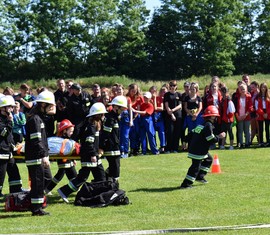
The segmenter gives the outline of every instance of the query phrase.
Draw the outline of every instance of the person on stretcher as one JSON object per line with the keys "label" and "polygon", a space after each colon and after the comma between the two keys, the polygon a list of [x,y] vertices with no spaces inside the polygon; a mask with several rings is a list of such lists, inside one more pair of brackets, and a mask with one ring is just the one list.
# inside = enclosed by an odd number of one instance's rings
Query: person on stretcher
{"label": "person on stretcher", "polygon": [[[77,172],[75,168],[76,162],[73,160],[62,159],[58,159],[57,161],[58,167],[58,171],[51,181],[45,189],[45,193],[47,194],[52,191],[55,186],[62,180],[65,174],[69,180],[71,180],[77,176]],[[60,123],[58,127],[58,132],[57,137],[61,137],[65,139],[63,141],[67,142],[71,137],[73,133],[74,129],[74,125],[67,119],[63,119]],[[59,154],[61,155],[61,152],[64,152],[63,150],[65,145],[61,144],[62,151],[60,150]]]}

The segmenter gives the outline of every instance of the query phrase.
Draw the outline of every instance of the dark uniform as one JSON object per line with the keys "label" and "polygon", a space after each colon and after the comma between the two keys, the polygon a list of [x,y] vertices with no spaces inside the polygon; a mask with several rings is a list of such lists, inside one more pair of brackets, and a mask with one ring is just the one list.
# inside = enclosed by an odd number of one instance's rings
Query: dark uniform
{"label": "dark uniform", "polygon": [[42,208],[42,205],[44,201],[44,167],[42,163],[42,158],[49,156],[48,149],[47,136],[44,123],[40,116],[43,115],[33,114],[27,121],[26,126],[25,149],[25,161],[28,168],[29,175],[31,180],[31,189],[30,193],[31,197],[31,203],[32,207],[31,208],[32,212],[35,212]]}
{"label": "dark uniform", "polygon": [[0,114],[0,194],[2,194],[2,190],[5,178],[6,172],[8,173],[9,179],[8,178],[9,184],[9,189],[10,193],[18,192],[21,191],[22,183],[17,165],[14,159],[12,154],[13,148],[12,144],[14,144],[12,132],[12,127],[13,125],[11,120],[8,120],[6,116]]}
{"label": "dark uniform", "polygon": [[119,114],[115,113],[113,110],[111,111],[105,115],[105,121],[103,127],[103,128],[100,139],[100,148],[104,150],[104,154],[103,155],[107,160],[109,164],[108,168],[106,171],[109,177],[117,180],[119,178],[120,174],[120,139],[119,118]]}
{"label": "dark uniform", "polygon": [[[72,192],[77,192],[80,186],[86,182],[89,176],[90,172],[92,172],[95,181],[101,181],[105,180],[105,174],[103,166],[101,160],[98,156],[99,142],[99,132],[96,126],[92,123],[88,123],[88,124],[82,135],[81,142],[80,154],[81,158],[81,164],[82,168],[79,171],[78,175],[73,179],[66,185],[58,189],[58,192],[65,201],[68,202],[68,200],[63,198],[67,198]],[[98,157],[97,158],[97,162],[92,162],[90,158],[94,156]]]}
{"label": "dark uniform", "polygon": [[192,163],[183,182],[179,188],[186,188],[191,187],[195,180],[208,182],[203,178],[209,170],[213,160],[212,156],[208,152],[211,145],[217,142],[219,138],[213,134],[213,125],[210,121],[206,121],[204,125],[199,125],[194,129],[192,131],[192,135],[191,140],[189,144],[189,148],[188,157],[192,159]]}
{"label": "dark uniform", "polygon": [[74,132],[72,136],[72,140],[78,141],[81,137],[83,130],[85,118],[89,111],[91,104],[91,99],[92,99],[89,93],[81,90],[81,94],[78,96],[74,95],[74,94],[69,98],[67,106],[68,114],[68,118],[75,126]]}

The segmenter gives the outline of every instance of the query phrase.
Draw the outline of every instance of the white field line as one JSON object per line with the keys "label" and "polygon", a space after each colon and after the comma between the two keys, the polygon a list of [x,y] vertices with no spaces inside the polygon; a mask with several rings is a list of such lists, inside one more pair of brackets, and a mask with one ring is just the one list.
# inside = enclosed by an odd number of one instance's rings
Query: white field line
{"label": "white field line", "polygon": [[[37,233],[33,234],[29,233],[22,233],[8,234],[11,235],[65,235],[84,234],[88,234],[92,235],[94,234],[115,235],[133,235],[154,234],[175,233],[193,232],[212,231],[233,230],[255,229],[268,228],[270,228],[270,224],[256,224],[254,225],[244,225],[224,226],[205,227],[191,228],[182,228],[168,229],[148,230],[127,231],[121,231],[101,232],[76,232],[56,233]],[[0,235],[4,235],[5,234],[0,234]]]}

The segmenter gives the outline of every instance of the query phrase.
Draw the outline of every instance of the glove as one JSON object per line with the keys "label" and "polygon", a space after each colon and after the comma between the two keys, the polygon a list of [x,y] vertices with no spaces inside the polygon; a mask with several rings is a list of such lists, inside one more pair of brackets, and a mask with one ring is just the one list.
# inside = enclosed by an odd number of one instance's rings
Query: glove
{"label": "glove", "polygon": [[45,157],[42,158],[42,163],[45,168],[49,168],[50,166],[49,156]]}

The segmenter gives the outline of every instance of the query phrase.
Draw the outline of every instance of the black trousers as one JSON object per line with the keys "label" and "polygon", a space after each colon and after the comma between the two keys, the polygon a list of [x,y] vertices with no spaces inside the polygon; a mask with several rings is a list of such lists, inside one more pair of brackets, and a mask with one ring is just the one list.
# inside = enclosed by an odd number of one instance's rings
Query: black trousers
{"label": "black trousers", "polygon": [[31,181],[31,188],[30,192],[31,200],[31,211],[33,212],[38,210],[42,208],[42,205],[44,201],[44,167],[41,163],[40,165],[31,165],[26,167],[28,167],[28,171]]}
{"label": "black trousers", "polygon": [[110,177],[116,179],[120,177],[120,158],[122,157],[118,156],[106,156],[106,158],[108,162],[108,167],[106,171],[108,177]]}
{"label": "black trousers", "polygon": [[179,149],[180,140],[180,136],[182,132],[182,118],[178,118],[174,121],[170,118],[172,117],[167,115],[165,121],[166,130],[165,134],[166,138],[166,148],[165,146],[166,151],[178,151]]}
{"label": "black trousers", "polygon": [[6,172],[8,174],[9,188],[9,192],[12,193],[18,192],[21,191],[22,184],[20,175],[19,170],[14,158],[7,159],[9,160],[0,159],[0,193],[2,190],[5,179]]}
{"label": "black trousers", "polygon": [[182,186],[186,187],[187,186],[191,186],[197,178],[199,180],[204,178],[210,168],[212,164],[213,160],[212,156],[208,153],[208,157],[202,160],[192,159],[192,163],[188,170],[186,177],[181,185]]}
{"label": "black trousers", "polygon": [[92,172],[94,179],[93,181],[102,181],[106,180],[105,173],[104,169],[102,164],[100,164],[95,167],[82,167],[79,171],[78,175],[73,179],[66,185],[62,186],[60,189],[64,194],[67,198],[72,192],[78,191],[81,185],[85,183],[87,180],[91,172]]}
{"label": "black trousers", "polygon": [[77,175],[77,172],[74,166],[73,166],[69,168],[59,168],[57,173],[56,174],[47,186],[47,190],[50,191],[62,180],[65,174],[66,174],[67,178],[70,180],[74,179]]}

